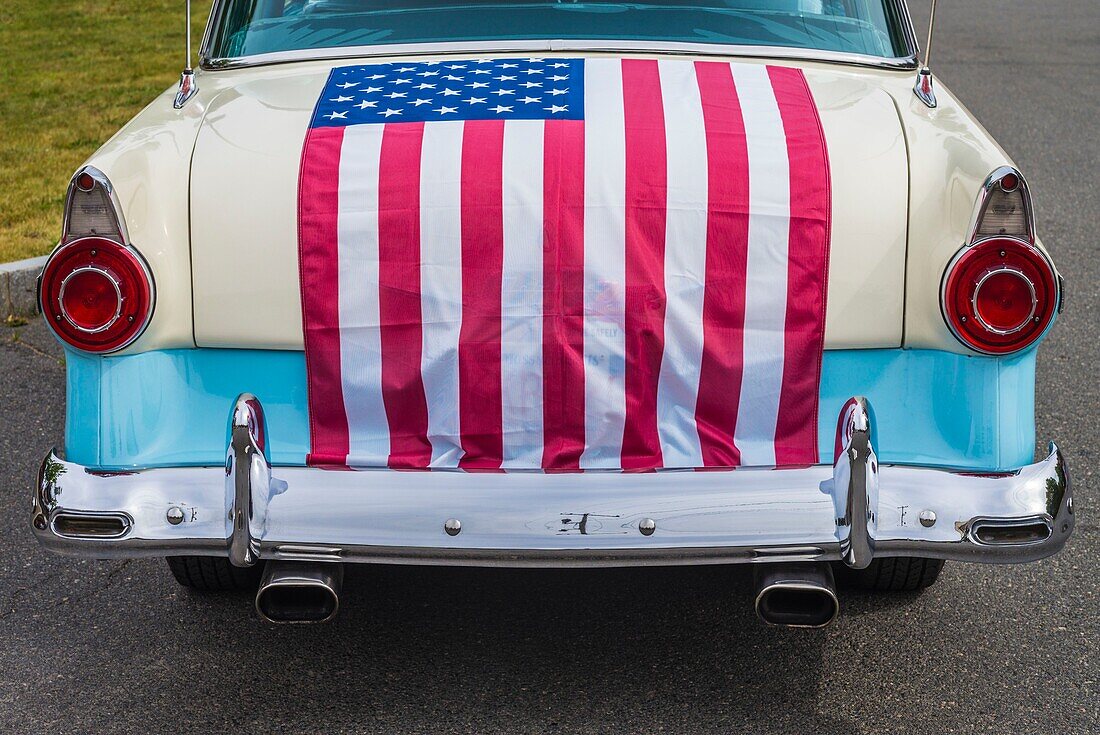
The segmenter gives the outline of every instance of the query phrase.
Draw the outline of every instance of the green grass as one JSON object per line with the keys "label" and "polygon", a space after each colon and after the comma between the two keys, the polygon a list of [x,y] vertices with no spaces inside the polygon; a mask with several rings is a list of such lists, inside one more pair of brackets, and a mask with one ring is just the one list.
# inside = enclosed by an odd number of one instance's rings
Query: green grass
{"label": "green grass", "polygon": [[[8,0],[0,4],[0,183],[0,263],[49,253],[59,236],[64,194],[71,174],[86,158],[160,92],[177,80],[184,58],[183,0]],[[196,45],[210,5],[200,0],[193,9]]]}

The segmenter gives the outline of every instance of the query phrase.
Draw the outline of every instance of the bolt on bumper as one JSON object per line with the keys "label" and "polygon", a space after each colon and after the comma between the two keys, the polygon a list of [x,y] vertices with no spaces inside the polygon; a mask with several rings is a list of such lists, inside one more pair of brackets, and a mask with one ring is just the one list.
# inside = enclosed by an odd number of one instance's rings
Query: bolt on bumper
{"label": "bolt on bumper", "polygon": [[850,399],[839,416],[834,464],[792,468],[744,468],[710,471],[544,473],[535,471],[487,473],[440,470],[411,472],[371,469],[343,472],[304,467],[272,467],[267,455],[267,427],[259,400],[243,393],[230,415],[226,466],[102,472],[62,460],[53,451],[44,459],[35,488],[32,527],[42,545],[56,552],[96,558],[220,554],[241,567],[272,560],[508,566],[615,566],[763,562],[838,561],[862,569],[876,557],[913,556],[995,563],[1024,563],[1053,555],[1066,544],[1074,525],[1070,482],[1064,458],[1053,443],[1045,460],[1006,473],[877,464],[874,414],[865,398]]}

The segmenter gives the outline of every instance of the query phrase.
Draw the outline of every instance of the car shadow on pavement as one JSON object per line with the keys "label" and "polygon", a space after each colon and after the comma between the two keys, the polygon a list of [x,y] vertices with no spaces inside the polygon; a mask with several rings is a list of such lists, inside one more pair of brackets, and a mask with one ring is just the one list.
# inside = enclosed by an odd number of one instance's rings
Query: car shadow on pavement
{"label": "car shadow on pavement", "polygon": [[270,626],[259,622],[244,600],[182,593],[175,617],[198,636],[214,616],[222,630],[234,629],[240,635],[222,654],[227,671],[238,672],[222,684],[247,689],[253,713],[287,728],[315,716],[327,732],[346,729],[451,732],[779,732],[850,733],[857,730],[841,713],[830,711],[829,683],[822,681],[822,658],[827,632],[768,629],[754,617],[750,570],[726,567],[614,570],[502,570],[394,567],[351,567],[346,576],[340,618],[328,626]]}

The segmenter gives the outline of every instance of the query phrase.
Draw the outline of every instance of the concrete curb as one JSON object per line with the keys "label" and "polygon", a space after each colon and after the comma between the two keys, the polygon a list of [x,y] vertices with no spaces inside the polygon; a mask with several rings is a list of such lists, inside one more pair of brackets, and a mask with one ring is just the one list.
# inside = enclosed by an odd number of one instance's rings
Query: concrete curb
{"label": "concrete curb", "polygon": [[34,314],[36,309],[37,278],[48,256],[40,257],[0,264],[0,320],[13,316],[26,316]]}

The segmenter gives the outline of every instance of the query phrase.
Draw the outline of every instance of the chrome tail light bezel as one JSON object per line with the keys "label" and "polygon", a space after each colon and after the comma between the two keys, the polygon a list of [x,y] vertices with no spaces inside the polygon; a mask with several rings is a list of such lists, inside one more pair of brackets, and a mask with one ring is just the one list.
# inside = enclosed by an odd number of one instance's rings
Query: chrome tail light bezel
{"label": "chrome tail light bezel", "polygon": [[[103,355],[113,353],[128,347],[144,333],[152,320],[157,300],[156,285],[152,270],[144,257],[130,242],[123,211],[113,186],[105,173],[92,166],[84,166],[73,175],[67,191],[61,239],[43,267],[37,282],[37,305],[51,329],[68,348],[89,354]],[[88,270],[97,271],[106,276],[115,287],[118,298],[117,313],[110,323],[96,328],[88,328],[72,320],[63,303],[64,286],[76,273]],[[103,221],[110,223],[108,232],[88,231],[81,227],[74,211],[77,206],[76,195],[98,194],[106,205]],[[119,337],[96,344],[109,331],[115,328],[125,312],[125,291],[133,291],[143,301],[133,313],[125,315],[128,322],[116,331]],[[121,273],[95,260],[98,250],[111,251],[108,261],[115,259],[124,266]],[[140,282],[133,284],[122,284],[118,278],[129,276]],[[81,257],[81,250],[89,250],[89,255]],[[74,264],[64,262],[76,258]]]}
{"label": "chrome tail light bezel", "polygon": [[[940,309],[944,323],[959,342],[976,353],[988,355],[1009,355],[1031,348],[1043,338],[1053,324],[1056,316],[1062,310],[1064,281],[1050,258],[1036,242],[1034,209],[1030,189],[1024,176],[1013,166],[1000,166],[988,176],[979,193],[969,228],[966,243],[952,258],[943,272],[940,288]],[[1028,318],[1011,328],[1001,328],[987,323],[980,313],[978,298],[980,288],[994,272],[1011,272],[1026,283],[1032,294],[1032,309]],[[999,194],[1018,194],[1023,210],[1022,227],[1015,231],[992,234],[982,232],[983,221],[989,211],[994,195]],[[980,273],[962,300],[968,302],[970,314],[958,313],[958,294],[951,292],[957,271],[994,250],[1004,262],[991,264],[984,273]],[[976,323],[985,334],[969,329],[970,323]],[[1015,342],[1008,338],[1021,333],[1023,337]]]}
{"label": "chrome tail light bezel", "polygon": [[[1027,349],[1042,339],[1052,325],[1059,310],[1061,298],[1061,280],[1052,262],[1041,249],[1019,238],[988,238],[960,250],[952,259],[943,273],[940,290],[940,304],[942,318],[954,337],[962,344],[977,353],[988,355],[1008,355]],[[1028,319],[1011,329],[1000,329],[986,324],[977,307],[977,285],[993,270],[1009,270],[1020,276],[1028,285],[1035,299]],[[959,269],[968,266],[968,260],[983,256],[985,250],[998,250],[997,256],[1006,260],[1004,264],[992,266],[978,277],[978,282],[958,299],[969,305],[971,313],[957,314],[952,304],[957,300],[951,290],[954,276]],[[1013,258],[1027,259],[1029,266],[1046,272],[1039,274],[1039,284]],[[979,332],[969,333],[965,326],[970,323],[971,317],[989,336],[983,341]],[[1024,333],[1018,340],[1011,339]],[[1033,324],[1034,328],[1026,329]]]}

